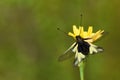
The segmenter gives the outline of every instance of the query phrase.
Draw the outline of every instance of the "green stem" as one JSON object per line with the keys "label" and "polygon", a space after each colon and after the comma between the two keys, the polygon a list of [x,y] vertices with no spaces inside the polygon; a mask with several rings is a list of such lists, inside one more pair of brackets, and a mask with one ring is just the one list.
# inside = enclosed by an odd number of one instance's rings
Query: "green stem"
{"label": "green stem", "polygon": [[83,61],[78,65],[79,69],[80,75],[80,80],[84,80],[84,62]]}

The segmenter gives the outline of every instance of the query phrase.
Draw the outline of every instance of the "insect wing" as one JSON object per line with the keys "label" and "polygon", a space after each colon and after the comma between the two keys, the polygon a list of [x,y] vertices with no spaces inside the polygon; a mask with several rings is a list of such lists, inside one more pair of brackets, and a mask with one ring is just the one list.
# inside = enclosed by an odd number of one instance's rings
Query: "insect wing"
{"label": "insect wing", "polygon": [[105,50],[101,47],[99,47],[90,43],[89,42],[90,46],[90,49],[89,47],[90,54],[99,53],[104,51]]}
{"label": "insect wing", "polygon": [[84,55],[80,52],[76,52],[74,62],[74,66],[77,66],[79,62],[80,63],[84,58],[85,60],[85,55]]}
{"label": "insect wing", "polygon": [[58,61],[63,61],[73,56],[74,54],[72,51],[76,45],[77,43],[76,42],[72,44],[60,57],[59,55]]}

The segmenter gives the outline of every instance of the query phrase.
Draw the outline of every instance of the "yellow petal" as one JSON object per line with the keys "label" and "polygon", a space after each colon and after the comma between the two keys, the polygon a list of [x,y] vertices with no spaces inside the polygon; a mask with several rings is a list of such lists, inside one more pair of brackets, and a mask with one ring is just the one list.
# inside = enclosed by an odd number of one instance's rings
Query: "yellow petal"
{"label": "yellow petal", "polygon": [[84,40],[87,42],[90,43],[94,42],[93,41],[93,39]]}
{"label": "yellow petal", "polygon": [[83,33],[83,37],[82,35],[83,38],[88,38],[88,34],[85,30]]}
{"label": "yellow petal", "polygon": [[88,36],[90,36],[92,34],[93,28],[92,26],[89,26],[88,31]]}
{"label": "yellow petal", "polygon": [[73,37],[74,39],[75,37],[75,35],[73,33],[69,32],[68,35]]}
{"label": "yellow petal", "polygon": [[105,31],[103,30],[99,32],[96,36],[96,40],[100,38],[101,37],[103,32]]}
{"label": "yellow petal", "polygon": [[74,24],[73,26],[73,32],[76,36],[80,34],[79,30]]}
{"label": "yellow petal", "polygon": [[98,39],[103,35],[101,34],[105,31],[103,29],[102,31],[100,30],[96,32],[92,37],[93,41],[94,41]]}
{"label": "yellow petal", "polygon": [[80,25],[79,30],[79,31],[81,35],[81,31],[82,27]]}
{"label": "yellow petal", "polygon": [[83,37],[84,37],[84,28],[82,27],[78,28],[80,29],[80,36]]}

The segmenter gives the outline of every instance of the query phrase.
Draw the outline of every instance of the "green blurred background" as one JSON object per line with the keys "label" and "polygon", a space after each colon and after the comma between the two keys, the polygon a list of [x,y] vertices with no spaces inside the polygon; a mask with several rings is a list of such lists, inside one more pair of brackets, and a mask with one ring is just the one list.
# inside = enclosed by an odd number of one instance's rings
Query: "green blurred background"
{"label": "green blurred background", "polygon": [[57,59],[59,55],[60,55],[74,42],[73,39],[56,30],[58,26],[66,32],[72,31],[72,25],[80,26],[80,14],[83,13],[83,25],[87,31],[88,26],[90,25],[94,26],[94,32],[100,29],[104,29],[108,34],[104,36],[101,40],[97,41],[95,44],[102,46],[105,50],[102,54],[93,55],[88,57],[85,69],[85,80],[120,80],[120,50],[120,33],[119,35],[120,29],[120,1],[118,0],[0,0],[0,80],[79,80],[79,73],[78,68],[73,67],[73,57],[63,62],[58,62]]}

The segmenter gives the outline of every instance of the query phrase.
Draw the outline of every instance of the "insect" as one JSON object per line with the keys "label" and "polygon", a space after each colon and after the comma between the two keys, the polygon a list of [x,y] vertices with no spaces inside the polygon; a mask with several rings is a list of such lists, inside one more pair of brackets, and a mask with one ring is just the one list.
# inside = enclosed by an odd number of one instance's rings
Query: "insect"
{"label": "insect", "polygon": [[[99,52],[103,52],[103,48],[95,45],[88,41],[89,40],[93,39],[91,38],[83,38],[79,35],[75,36],[75,42],[63,53],[65,54],[63,54],[59,57],[59,61],[62,61],[67,59],[74,55],[75,55],[74,64],[76,66],[90,54],[99,53]],[[101,34],[104,32],[99,33]],[[73,53],[70,52],[71,50],[72,52]]]}

